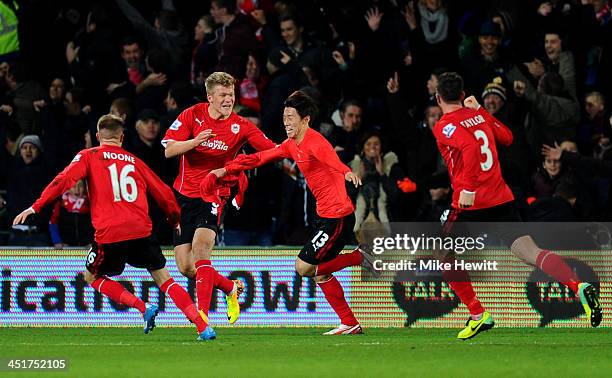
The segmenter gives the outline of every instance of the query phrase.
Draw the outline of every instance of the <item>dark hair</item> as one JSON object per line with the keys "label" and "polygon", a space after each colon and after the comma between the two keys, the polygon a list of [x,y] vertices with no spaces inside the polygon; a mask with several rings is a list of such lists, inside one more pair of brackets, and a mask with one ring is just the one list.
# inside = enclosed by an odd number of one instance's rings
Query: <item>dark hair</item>
{"label": "dark hair", "polygon": [[142,44],[140,40],[136,37],[132,35],[128,35],[123,38],[120,44],[122,50],[124,46],[126,46],[136,44],[138,44],[140,48],[142,48]]}
{"label": "dark hair", "polygon": [[180,108],[188,106],[192,104],[194,95],[193,90],[190,84],[183,82],[177,82],[173,83],[169,90],[169,94],[172,99],[176,102],[178,107]]}
{"label": "dark hair", "polygon": [[157,18],[159,22],[161,30],[174,31],[179,30],[180,22],[179,18],[176,12],[172,10],[162,9],[157,14]]}
{"label": "dark hair", "polygon": [[540,80],[540,85],[542,93],[553,96],[562,96],[565,91],[565,86],[563,78],[560,74],[553,72],[546,72]]}
{"label": "dark hair", "polygon": [[306,116],[310,116],[311,123],[317,115],[318,111],[316,104],[312,98],[301,91],[295,91],[286,99],[284,103],[284,107],[288,107],[296,109],[297,112],[301,118],[305,118]]}
{"label": "dark hair", "polygon": [[379,132],[373,131],[374,132],[369,132],[364,135],[361,140],[360,146],[360,150],[363,150],[364,147],[367,142],[370,138],[375,137],[379,139],[381,146],[381,154],[384,154],[385,148],[385,144],[383,140],[383,138]]}
{"label": "dark hair", "polygon": [[211,2],[216,4],[217,7],[221,9],[225,8],[228,13],[231,14],[236,14],[237,10],[237,1],[235,0],[212,0]]}
{"label": "dark hair", "polygon": [[543,35],[544,33],[544,37],[547,35],[551,34],[552,35],[557,35],[561,40],[565,39],[563,37],[563,33],[559,28],[553,27],[552,26],[550,27],[545,29]]}
{"label": "dark hair", "polygon": [[303,24],[301,20],[297,15],[293,14],[284,14],[279,17],[279,24],[286,21],[293,21],[293,22],[297,28],[299,28],[303,26]]}
{"label": "dark hair", "polygon": [[344,99],[340,104],[339,109],[340,113],[345,113],[347,108],[350,106],[355,106],[360,108],[361,110],[362,108],[362,107],[360,103],[355,99]]}
{"label": "dark hair", "polygon": [[122,97],[116,99],[111,103],[111,107],[115,107],[120,114],[125,114],[126,116],[126,120],[128,120],[132,118],[133,114],[133,104],[131,100],[127,98]]}
{"label": "dark hair", "polygon": [[444,73],[449,71],[447,68],[443,67],[437,67],[439,68],[435,68],[431,71],[431,75],[435,76],[437,78]]}
{"label": "dark hair", "polygon": [[445,103],[459,102],[461,101],[461,97],[463,90],[463,79],[458,73],[454,72],[447,72],[438,76],[438,84],[436,89],[437,93],[442,99]]}

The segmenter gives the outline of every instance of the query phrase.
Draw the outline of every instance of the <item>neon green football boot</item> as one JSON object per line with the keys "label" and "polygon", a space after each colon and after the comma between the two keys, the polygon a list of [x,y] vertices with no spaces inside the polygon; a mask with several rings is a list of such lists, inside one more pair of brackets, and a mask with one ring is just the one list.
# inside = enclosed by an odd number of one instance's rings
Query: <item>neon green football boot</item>
{"label": "neon green football boot", "polygon": [[601,323],[602,319],[602,310],[599,299],[599,292],[597,288],[589,283],[580,283],[578,286],[578,293],[589,322],[592,327],[597,327]]}
{"label": "neon green football boot", "polygon": [[238,319],[240,315],[240,305],[238,301],[238,298],[242,293],[244,289],[244,284],[239,280],[232,280],[235,284],[235,289],[230,295],[226,295],[227,310],[227,314],[228,320],[230,324],[234,324]]}
{"label": "neon green football boot", "polygon": [[459,332],[457,338],[463,340],[471,339],[481,332],[486,331],[494,327],[495,321],[494,323],[493,318],[489,312],[485,311],[482,316],[479,320],[474,320],[470,317],[466,322],[466,326],[463,330]]}

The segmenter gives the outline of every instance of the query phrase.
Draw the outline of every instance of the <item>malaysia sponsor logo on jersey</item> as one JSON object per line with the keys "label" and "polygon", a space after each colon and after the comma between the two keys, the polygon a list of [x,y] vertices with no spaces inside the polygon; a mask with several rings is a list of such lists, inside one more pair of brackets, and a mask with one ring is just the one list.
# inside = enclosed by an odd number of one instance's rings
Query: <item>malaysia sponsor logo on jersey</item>
{"label": "malaysia sponsor logo on jersey", "polygon": [[169,128],[170,130],[174,130],[175,131],[179,129],[179,128],[182,124],[182,121],[181,123],[178,119],[174,121]]}
{"label": "malaysia sponsor logo on jersey", "polygon": [[240,129],[240,125],[236,123],[235,123],[231,125],[231,129],[232,133],[237,134],[239,133]]}
{"label": "malaysia sponsor logo on jersey", "polygon": [[452,124],[448,124],[442,129],[442,133],[448,138],[451,138],[457,127]]}
{"label": "malaysia sponsor logo on jersey", "polygon": [[229,147],[225,142],[218,140],[208,140],[201,143],[202,148],[203,147],[208,147],[214,150],[220,150],[227,151]]}

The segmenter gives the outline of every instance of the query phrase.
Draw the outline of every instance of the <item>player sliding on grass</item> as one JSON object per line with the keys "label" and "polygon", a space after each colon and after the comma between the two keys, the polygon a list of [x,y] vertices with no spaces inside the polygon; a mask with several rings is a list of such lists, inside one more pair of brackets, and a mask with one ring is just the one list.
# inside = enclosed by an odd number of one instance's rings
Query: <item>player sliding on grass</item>
{"label": "player sliding on grass", "polygon": [[364,332],[346,301],[342,287],[332,273],[350,266],[362,265],[372,272],[372,256],[358,248],[351,253],[339,255],[352,234],[355,221],[353,205],[346,191],[345,180],[357,186],[361,184],[360,178],[341,162],[330,143],[319,133],[308,126],[318,110],[312,99],[302,92],[298,91],[291,94],[285,102],[283,121],[288,138],[281,144],[268,150],[249,155],[242,155],[220,168],[211,172],[219,177],[260,166],[270,162],[290,158],[295,160],[316,200],[318,219],[310,240],[303,248],[296,259],[295,268],[300,276],[313,277],[323,292],[327,300],[340,319],[342,325],[324,334],[333,335],[359,334]]}
{"label": "player sliding on grass", "polygon": [[121,274],[127,263],[135,267],[147,269],[160,289],[167,294],[195,326],[201,341],[207,333],[207,324],[196,308],[188,293],[171,278],[165,266],[166,261],[158,243],[151,235],[152,223],[148,213],[147,191],[156,200],[168,218],[169,223],[181,231],[178,225],[180,211],[171,189],[151,171],[147,165],[121,147],[124,137],[124,127],[121,118],[111,115],[105,115],[99,119],[97,126],[100,146],[84,150],[78,153],[70,164],[47,186],[38,200],[14,219],[14,225],[23,223],[28,216],[40,212],[43,207],[51,203],[80,179],[86,178],[90,197],[92,221],[95,231],[94,241],[87,257],[85,279],[94,289],[116,302],[140,310],[144,319],[144,332],[149,333],[155,326],[155,318],[158,312],[157,306],[145,303],[109,277]]}
{"label": "player sliding on grass", "polygon": [[[196,292],[198,308],[206,317],[209,310],[213,287],[220,288],[226,295],[228,320],[232,324],[238,319],[240,311],[238,296],[242,290],[243,285],[240,280],[232,281],[217,272],[212,265],[211,258],[216,236],[218,232],[218,216],[222,209],[215,203],[204,201],[201,196],[200,187],[202,181],[212,169],[219,167],[234,158],[246,141],[258,151],[271,148],[275,145],[253,124],[233,112],[235,97],[235,79],[229,74],[222,72],[213,72],[205,81],[208,103],[197,104],[183,111],[168,129],[162,141],[166,157],[180,156],[180,171],[174,183],[175,194],[181,209],[181,217],[180,222],[182,233],[174,237],[174,249],[177,266],[183,275],[196,281]],[[214,338],[214,330],[209,337]]]}
{"label": "player sliding on grass", "polygon": [[[514,196],[502,177],[495,143],[511,145],[513,137],[511,131],[479,105],[473,95],[467,98],[461,106],[465,96],[462,77],[455,73],[445,73],[438,77],[436,99],[444,114],[433,130],[441,154],[448,168],[454,192],[452,204],[443,227],[445,234],[452,233],[453,225],[458,222],[521,222],[520,217],[514,205]],[[570,288],[580,299],[591,325],[596,328],[602,320],[602,314],[597,287],[580,281],[576,274],[560,256],[548,250],[543,250],[537,246],[532,238],[518,227],[504,231],[512,242],[510,250],[519,258],[528,264],[538,268],[559,282]],[[443,275],[455,293],[468,308],[471,315],[462,331],[458,335],[458,339],[468,339],[494,326],[494,321],[490,313],[485,310],[475,294],[467,272],[463,271],[447,271]]]}

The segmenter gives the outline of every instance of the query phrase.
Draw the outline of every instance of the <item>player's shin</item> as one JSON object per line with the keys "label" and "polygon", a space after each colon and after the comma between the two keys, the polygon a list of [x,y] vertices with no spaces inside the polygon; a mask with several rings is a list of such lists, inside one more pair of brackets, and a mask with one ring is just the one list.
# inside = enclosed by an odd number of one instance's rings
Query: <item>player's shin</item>
{"label": "player's shin", "polygon": [[130,292],[121,284],[105,276],[96,279],[91,285],[95,290],[103,294],[115,302],[121,304],[138,309],[143,314],[145,313],[146,309],[145,303],[140,299]]}
{"label": "player's shin", "polygon": [[175,304],[185,315],[190,320],[196,325],[198,333],[202,332],[206,329],[207,323],[200,315],[196,307],[188,293],[184,289],[182,286],[175,282],[173,278],[170,278],[159,287],[165,294],[169,296]]}
{"label": "player's shin", "polygon": [[231,295],[235,289],[235,285],[233,281],[224,276],[219,273],[213,268],[214,273],[213,274],[214,283],[214,287],[219,289],[223,291],[226,295]]}
{"label": "player's shin", "polygon": [[210,260],[199,260],[195,262],[196,272],[196,293],[198,310],[203,311],[206,316],[208,315],[214,282],[214,275],[215,271]]}
{"label": "player's shin", "polygon": [[536,266],[548,275],[571,289],[576,294],[578,294],[578,288],[580,281],[577,275],[572,269],[564,260],[564,259],[555,253],[548,250],[543,250],[537,255]]}
{"label": "player's shin", "polygon": [[342,324],[351,326],[359,324],[345,298],[343,289],[336,277],[332,276],[330,278],[321,282],[317,282],[324,294],[327,301],[334,310],[340,319]]}
{"label": "player's shin", "polygon": [[[443,272],[443,277],[458,297],[460,298],[461,302],[467,306],[469,311],[473,318],[478,318],[485,310],[478,299],[474,290],[467,271],[454,269],[456,270],[448,270]],[[453,261],[455,259],[450,257],[445,260],[445,262]]]}

